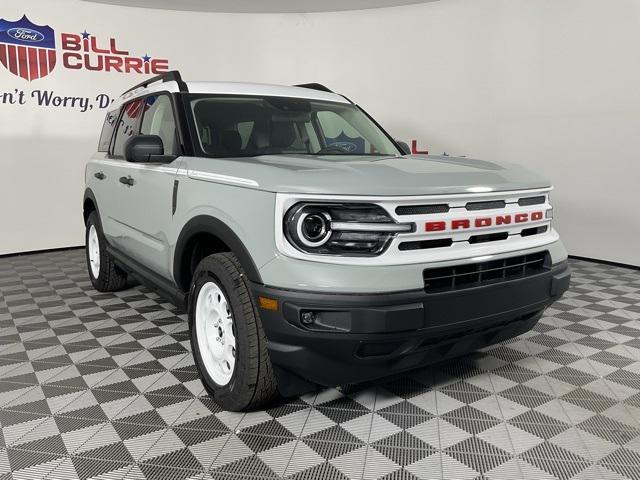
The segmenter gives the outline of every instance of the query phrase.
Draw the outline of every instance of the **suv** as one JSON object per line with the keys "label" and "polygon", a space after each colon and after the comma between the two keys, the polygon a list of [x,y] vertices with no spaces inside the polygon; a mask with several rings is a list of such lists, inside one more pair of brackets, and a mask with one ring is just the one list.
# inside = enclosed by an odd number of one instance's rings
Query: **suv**
{"label": "suv", "polygon": [[122,289],[131,274],[187,311],[192,349],[204,386],[222,407],[235,411],[261,407],[278,393],[288,396],[318,388],[367,381],[437,362],[522,334],[534,326],[546,308],[568,288],[570,276],[565,249],[551,224],[550,183],[520,166],[446,156],[411,156],[358,105],[318,84],[279,86],[246,83],[184,82],[176,71],[151,79],[124,93],[106,116],[97,152],[86,165],[84,203],[88,270],[94,287],[101,292]]}

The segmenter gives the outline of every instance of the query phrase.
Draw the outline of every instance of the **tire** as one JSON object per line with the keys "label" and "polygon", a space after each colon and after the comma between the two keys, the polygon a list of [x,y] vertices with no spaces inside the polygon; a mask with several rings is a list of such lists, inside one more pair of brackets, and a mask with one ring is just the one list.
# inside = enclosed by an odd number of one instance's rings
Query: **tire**
{"label": "tire", "polygon": [[85,247],[87,265],[89,276],[95,289],[101,292],[108,292],[120,290],[126,286],[127,280],[127,274],[116,265],[113,259],[107,250],[107,243],[103,233],[100,220],[96,211],[93,211],[89,216],[86,223],[85,241],[86,249]]}
{"label": "tire", "polygon": [[218,405],[227,410],[236,411],[254,410],[271,402],[277,395],[277,385],[266,345],[266,339],[258,312],[245,275],[236,256],[231,253],[217,253],[204,258],[196,268],[191,285],[188,303],[188,314],[192,351],[204,387]]}

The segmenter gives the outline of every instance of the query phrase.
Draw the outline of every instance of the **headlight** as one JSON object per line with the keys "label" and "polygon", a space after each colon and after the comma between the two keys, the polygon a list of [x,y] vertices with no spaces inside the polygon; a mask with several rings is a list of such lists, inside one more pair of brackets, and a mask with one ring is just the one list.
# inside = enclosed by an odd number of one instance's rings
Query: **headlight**
{"label": "headlight", "polygon": [[289,209],[284,218],[284,234],[292,245],[302,251],[315,254],[357,256],[373,256],[381,254],[388,246],[391,240],[399,233],[413,231],[414,225],[410,223],[401,224],[394,221],[384,209],[378,205],[364,204],[298,203]]}
{"label": "headlight", "polygon": [[323,212],[312,213],[306,212],[302,212],[295,223],[296,230],[295,235],[303,245],[312,248],[316,248],[325,244],[331,235],[331,217],[327,214]]}

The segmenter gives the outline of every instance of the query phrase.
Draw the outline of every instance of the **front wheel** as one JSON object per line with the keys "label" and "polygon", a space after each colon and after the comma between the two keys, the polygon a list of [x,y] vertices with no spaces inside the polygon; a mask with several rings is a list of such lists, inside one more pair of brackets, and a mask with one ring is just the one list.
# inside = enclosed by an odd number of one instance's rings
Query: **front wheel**
{"label": "front wheel", "polygon": [[231,253],[219,253],[204,258],[198,265],[194,274],[189,296],[189,322],[192,350],[205,389],[222,408],[234,411],[250,410],[264,405],[275,397],[277,390],[276,382],[266,346],[266,340],[259,315],[254,303],[246,277],[236,257]]}

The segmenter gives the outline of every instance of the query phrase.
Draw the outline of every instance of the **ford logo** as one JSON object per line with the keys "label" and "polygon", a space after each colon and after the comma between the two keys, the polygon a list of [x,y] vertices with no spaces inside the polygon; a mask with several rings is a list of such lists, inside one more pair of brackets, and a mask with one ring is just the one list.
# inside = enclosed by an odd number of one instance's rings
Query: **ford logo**
{"label": "ford logo", "polygon": [[17,40],[29,42],[40,42],[44,40],[44,35],[40,32],[36,30],[27,28],[20,27],[18,28],[12,28],[7,30],[7,34],[11,37]]}
{"label": "ford logo", "polygon": [[329,145],[331,146],[335,146],[344,150],[347,152],[352,152],[356,150],[357,149],[357,145],[351,142],[341,141],[337,141],[339,142],[334,142]]}

